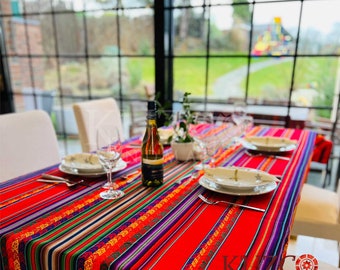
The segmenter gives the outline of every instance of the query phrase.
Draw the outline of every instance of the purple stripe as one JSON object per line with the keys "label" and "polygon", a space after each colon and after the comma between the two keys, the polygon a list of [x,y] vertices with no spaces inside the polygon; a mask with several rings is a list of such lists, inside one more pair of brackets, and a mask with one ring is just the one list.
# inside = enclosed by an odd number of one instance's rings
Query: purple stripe
{"label": "purple stripe", "polygon": [[[317,135],[313,132],[311,132],[304,146],[305,151],[301,152],[299,157],[297,157],[299,162],[296,164],[296,168],[299,168],[294,173],[290,182],[291,184],[287,189],[285,198],[280,209],[279,218],[275,224],[272,235],[265,251],[264,250],[264,255],[271,256],[282,254],[284,248],[285,242],[290,232],[288,228],[292,222],[293,214],[296,204],[298,196],[301,186],[301,180],[306,167],[308,166],[311,154],[313,150],[315,137]],[[270,260],[265,261],[261,261],[261,269],[267,269]],[[280,264],[280,257],[275,262],[275,270]]]}

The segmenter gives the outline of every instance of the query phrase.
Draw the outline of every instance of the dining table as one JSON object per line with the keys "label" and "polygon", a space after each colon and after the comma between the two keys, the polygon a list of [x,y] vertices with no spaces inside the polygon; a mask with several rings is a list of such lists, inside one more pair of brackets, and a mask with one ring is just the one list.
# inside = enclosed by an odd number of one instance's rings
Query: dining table
{"label": "dining table", "polygon": [[[313,131],[263,126],[254,126],[239,136],[267,136],[292,139],[296,141],[296,148],[281,155],[249,155],[240,140],[235,140],[227,146],[219,150],[215,158],[215,167],[255,169],[276,177],[275,188],[268,192],[256,194],[232,194],[215,191],[205,187],[201,181],[205,174],[205,170],[196,170],[195,166],[201,163],[201,160],[176,161],[170,145],[164,145],[164,183],[156,188],[142,186],[140,171],[141,165],[140,136],[130,138],[123,143],[122,159],[127,166],[113,173],[115,187],[124,191],[125,195],[121,198],[114,200],[103,200],[99,195],[106,180],[106,174],[91,176],[74,172],[68,173],[61,169],[61,163],[0,183],[0,240],[1,244],[0,257],[0,268],[5,269],[280,269],[286,257],[290,230],[300,195],[300,191],[308,173],[316,135]],[[80,184],[70,187],[62,183],[48,183],[37,181],[43,174],[65,177],[73,181],[85,180]],[[229,202],[263,209],[263,212],[225,203],[210,205],[201,200],[199,194],[211,200],[224,200]],[[201,125],[198,132],[221,132],[223,126],[212,129],[212,125]]]}

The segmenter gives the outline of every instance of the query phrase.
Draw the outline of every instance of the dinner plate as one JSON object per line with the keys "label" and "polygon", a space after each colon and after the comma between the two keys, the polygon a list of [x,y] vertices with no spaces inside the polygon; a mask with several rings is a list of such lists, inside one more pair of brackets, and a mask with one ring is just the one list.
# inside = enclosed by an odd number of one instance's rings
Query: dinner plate
{"label": "dinner plate", "polygon": [[248,168],[237,167],[231,166],[233,167],[224,167],[210,168],[205,170],[204,178],[205,178],[221,187],[230,189],[239,190],[252,190],[255,188],[261,188],[273,182],[278,182],[279,180],[274,176],[262,171],[254,169]]}
{"label": "dinner plate", "polygon": [[210,180],[204,176],[202,176],[199,181],[199,184],[205,188],[212,191],[224,194],[240,196],[250,196],[259,195],[271,192],[272,191],[277,187],[277,183],[275,182],[269,182],[268,184],[258,187],[256,187],[252,189],[245,189],[247,190],[242,189],[236,190],[238,189],[231,189],[223,187]]}
{"label": "dinner plate", "polygon": [[102,172],[103,170],[102,165],[100,164],[98,156],[96,154],[86,153],[78,153],[74,154],[68,155],[63,158],[62,163],[63,167],[69,170],[72,170],[84,173],[91,173]]}
{"label": "dinner plate", "polygon": [[160,138],[160,142],[164,145],[170,145],[169,141],[168,140],[172,135],[173,137],[174,132],[172,128],[171,129],[167,128],[158,128],[158,133]]}
{"label": "dinner plate", "polygon": [[[81,176],[88,177],[97,177],[106,174],[106,172],[102,169],[101,171],[93,172],[87,172],[79,171],[75,169],[63,166],[63,164],[60,164],[59,166],[59,170],[63,172],[68,174]],[[127,163],[124,160],[120,159],[117,163],[116,167],[114,168],[112,172],[116,172],[122,170],[127,167]]]}
{"label": "dinner plate", "polygon": [[242,146],[249,150],[263,152],[279,153],[283,153],[291,151],[295,149],[297,144],[297,140],[291,140],[287,138],[274,137],[268,136],[249,136],[251,137],[246,137],[241,140]]}

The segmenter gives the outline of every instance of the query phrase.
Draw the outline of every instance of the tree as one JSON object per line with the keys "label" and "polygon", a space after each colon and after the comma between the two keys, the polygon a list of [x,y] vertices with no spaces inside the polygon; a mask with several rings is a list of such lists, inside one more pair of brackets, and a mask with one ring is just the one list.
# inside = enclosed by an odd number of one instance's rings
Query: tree
{"label": "tree", "polygon": [[249,3],[244,0],[233,0],[233,16],[234,20],[239,21],[245,22],[249,21],[250,17],[250,8]]}

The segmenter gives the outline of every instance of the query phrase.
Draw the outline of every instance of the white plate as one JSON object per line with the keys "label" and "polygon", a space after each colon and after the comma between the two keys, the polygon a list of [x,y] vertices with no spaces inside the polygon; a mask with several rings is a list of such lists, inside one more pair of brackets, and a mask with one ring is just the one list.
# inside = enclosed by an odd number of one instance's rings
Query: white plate
{"label": "white plate", "polygon": [[255,188],[260,188],[274,182],[280,181],[274,176],[262,171],[254,169],[249,168],[235,167],[218,167],[214,168],[206,169],[205,172],[204,177],[208,179],[221,187],[230,189],[239,190],[252,190]]}
{"label": "white plate", "polygon": [[230,195],[243,196],[248,196],[259,195],[271,192],[272,191],[277,187],[277,183],[275,182],[270,182],[266,185],[260,187],[256,187],[252,189],[248,190],[242,190],[230,189],[222,187],[206,178],[202,176],[199,181],[199,184],[209,190],[216,192]]}
{"label": "white plate", "polygon": [[[80,171],[80,172],[74,169],[63,166],[63,164],[60,164],[59,169],[61,171],[68,174],[75,175],[90,177],[97,177],[106,174],[106,172],[102,169],[101,171],[95,172],[86,172]],[[112,172],[116,172],[124,169],[127,167],[127,163],[124,160],[120,159],[117,163],[116,167],[114,168]]]}
{"label": "white plate", "polygon": [[62,164],[65,169],[77,171],[83,173],[95,173],[102,172],[103,170],[102,166],[99,162],[98,156],[96,154],[86,153],[79,153],[75,154],[72,154],[64,157],[62,161]]}
{"label": "white plate", "polygon": [[292,140],[285,138],[266,136],[261,137],[259,136],[254,136],[252,137],[245,137],[245,138],[241,140],[243,146],[249,150],[265,152],[287,152],[295,149],[296,147],[297,142],[296,140]]}
{"label": "white plate", "polygon": [[165,128],[158,128],[158,133],[160,138],[160,142],[164,145],[169,145],[168,139],[172,136],[173,136],[174,132],[173,129]]}

